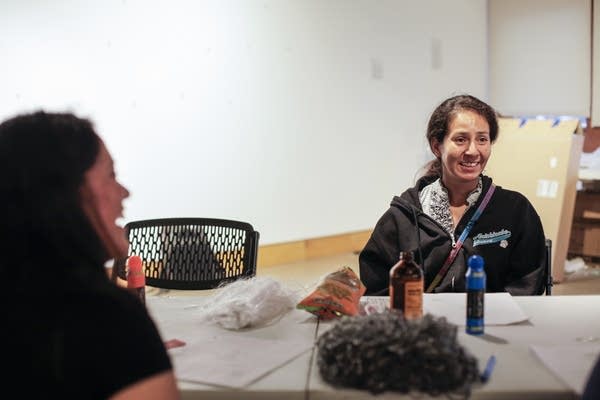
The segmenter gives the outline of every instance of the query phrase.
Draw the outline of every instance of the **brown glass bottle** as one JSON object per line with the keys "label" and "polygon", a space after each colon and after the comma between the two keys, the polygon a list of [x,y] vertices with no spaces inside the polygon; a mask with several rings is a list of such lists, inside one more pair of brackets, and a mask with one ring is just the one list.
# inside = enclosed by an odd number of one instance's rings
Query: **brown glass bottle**
{"label": "brown glass bottle", "polygon": [[402,311],[406,319],[414,319],[422,317],[423,313],[423,293],[424,283],[423,272],[420,266],[414,262],[412,251],[405,251],[400,253],[400,259],[390,270],[390,285],[389,289],[390,295],[390,308]]}

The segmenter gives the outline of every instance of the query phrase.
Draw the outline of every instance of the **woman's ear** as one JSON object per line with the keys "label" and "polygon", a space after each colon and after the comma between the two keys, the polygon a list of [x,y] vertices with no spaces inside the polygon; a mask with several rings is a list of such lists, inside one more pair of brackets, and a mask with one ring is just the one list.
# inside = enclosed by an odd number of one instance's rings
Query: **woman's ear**
{"label": "woman's ear", "polygon": [[430,147],[430,148],[432,152],[436,158],[440,158],[441,154],[441,149],[440,151],[441,143],[436,139],[438,138],[432,138],[429,143]]}

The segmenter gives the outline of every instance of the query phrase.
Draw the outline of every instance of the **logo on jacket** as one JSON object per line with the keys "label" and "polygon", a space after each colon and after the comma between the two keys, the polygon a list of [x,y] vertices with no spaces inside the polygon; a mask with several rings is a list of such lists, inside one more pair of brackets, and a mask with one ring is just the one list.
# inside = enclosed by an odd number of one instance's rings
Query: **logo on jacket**
{"label": "logo on jacket", "polygon": [[491,244],[500,242],[498,243],[502,248],[506,248],[508,245],[508,239],[511,235],[511,231],[504,229],[497,232],[481,233],[476,235],[473,239],[473,246],[477,246]]}

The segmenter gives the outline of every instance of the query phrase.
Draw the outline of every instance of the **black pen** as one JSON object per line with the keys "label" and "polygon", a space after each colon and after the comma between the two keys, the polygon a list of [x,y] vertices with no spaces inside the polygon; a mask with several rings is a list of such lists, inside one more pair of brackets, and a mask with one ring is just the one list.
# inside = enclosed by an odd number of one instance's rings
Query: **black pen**
{"label": "black pen", "polygon": [[480,376],[480,379],[482,383],[486,383],[489,379],[490,378],[496,363],[496,357],[493,355],[491,355],[488,360],[486,364],[486,366],[484,370]]}

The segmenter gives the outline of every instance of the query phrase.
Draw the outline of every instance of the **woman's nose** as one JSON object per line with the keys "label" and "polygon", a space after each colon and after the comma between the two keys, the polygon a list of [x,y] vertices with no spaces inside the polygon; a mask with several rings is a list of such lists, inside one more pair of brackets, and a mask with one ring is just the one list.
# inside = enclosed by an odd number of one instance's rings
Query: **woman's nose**
{"label": "woman's nose", "polygon": [[472,141],[470,141],[467,149],[467,153],[472,154],[477,152],[477,148],[476,143],[473,139]]}

